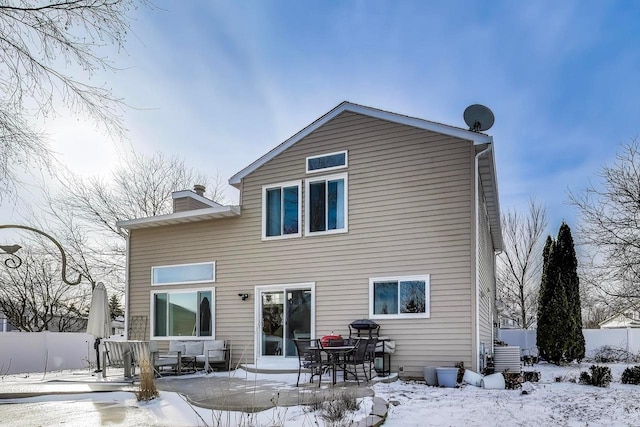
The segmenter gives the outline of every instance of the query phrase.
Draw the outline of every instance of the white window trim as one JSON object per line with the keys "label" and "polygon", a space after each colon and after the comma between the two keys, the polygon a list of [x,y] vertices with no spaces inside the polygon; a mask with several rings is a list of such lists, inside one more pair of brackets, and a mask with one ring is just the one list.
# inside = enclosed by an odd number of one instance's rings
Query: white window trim
{"label": "white window trim", "polygon": [[[216,296],[215,287],[211,287],[207,288],[191,288],[167,290],[152,290],[150,293],[150,340],[180,340],[182,341],[195,340],[201,341],[206,340],[215,340],[216,322]],[[212,332],[212,336],[154,336],[154,330],[155,311],[154,296],[157,294],[171,294],[173,293],[202,292],[211,291],[212,293],[211,310]]]}
{"label": "white window trim", "polygon": [[[406,276],[378,277],[369,279],[369,319],[397,319],[420,318],[430,318],[430,277],[429,273],[424,275]],[[425,313],[413,313],[381,314],[374,314],[374,282],[397,281],[398,283],[398,293],[399,291],[399,282],[406,281],[425,281]],[[399,294],[398,296],[398,303],[399,301]]]}
{"label": "white window trim", "polygon": [[[166,265],[152,266],[151,271],[151,281],[150,279],[151,286],[181,285],[189,285],[201,283],[215,283],[216,279],[217,272],[216,267],[216,261],[210,262],[190,263],[180,264]],[[194,265],[204,265],[206,264],[211,264],[213,267],[213,280],[196,280],[190,281],[186,280],[174,282],[160,283],[154,283],[154,270],[158,268],[176,267],[180,267]]]}
{"label": "white window trim", "polygon": [[[334,170],[343,169],[348,167],[348,150],[344,150],[342,151],[334,152],[318,155],[306,157],[305,162],[305,168],[307,174],[312,174],[321,172],[325,172]],[[309,170],[309,160],[333,155],[337,155],[338,154],[345,154],[345,164],[343,165],[331,167],[312,170]]]}
{"label": "white window trim", "polygon": [[[346,233],[348,232],[348,213],[349,209],[348,204],[348,173],[345,172],[340,174],[328,175],[305,179],[305,236],[317,236],[333,234]],[[340,229],[310,232],[310,184],[315,183],[315,182],[336,180],[339,179],[344,179],[344,228]]]}
{"label": "white window trim", "polygon": [[[292,181],[262,186],[262,240],[275,240],[293,238],[297,238],[302,236],[302,180],[298,180],[296,181]],[[297,185],[298,191],[298,233],[292,234],[284,234],[277,236],[266,236],[266,227],[267,229],[266,216],[267,211],[266,202],[266,194],[267,189],[292,187]]]}

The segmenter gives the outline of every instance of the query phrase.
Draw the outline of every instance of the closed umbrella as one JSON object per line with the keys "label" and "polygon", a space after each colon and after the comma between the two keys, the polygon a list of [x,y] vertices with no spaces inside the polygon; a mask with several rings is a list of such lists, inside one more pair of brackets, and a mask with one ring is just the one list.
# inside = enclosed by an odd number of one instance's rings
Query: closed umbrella
{"label": "closed umbrella", "polygon": [[110,314],[106,288],[102,282],[98,282],[92,294],[91,304],[87,326],[87,333],[93,335],[96,339],[94,343],[94,349],[96,350],[97,366],[96,373],[101,371],[100,365],[99,350],[100,342],[102,338],[109,338],[111,330],[110,325]]}

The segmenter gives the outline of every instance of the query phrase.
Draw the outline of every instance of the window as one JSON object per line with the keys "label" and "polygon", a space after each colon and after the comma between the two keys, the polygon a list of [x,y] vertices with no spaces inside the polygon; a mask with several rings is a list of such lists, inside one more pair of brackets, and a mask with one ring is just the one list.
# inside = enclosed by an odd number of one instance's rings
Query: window
{"label": "window", "polygon": [[430,316],[429,297],[430,280],[428,275],[422,276],[412,276],[389,278],[374,278],[370,279],[370,289],[369,314],[371,318],[427,318]]}
{"label": "window", "polygon": [[199,263],[176,265],[152,267],[152,285],[160,285],[183,284],[203,282],[215,282],[215,262],[209,262],[205,263]]}
{"label": "window", "polygon": [[151,318],[152,338],[192,337],[213,337],[214,325],[215,288],[204,289],[184,290],[163,292],[155,291],[151,293]]}
{"label": "window", "polygon": [[347,181],[347,173],[343,174],[313,179],[306,180],[306,201],[305,230],[306,234],[324,234],[346,232],[348,231],[348,223],[347,218],[348,214],[347,197],[348,190]]}
{"label": "window", "polygon": [[320,171],[325,171],[344,168],[348,167],[347,160],[347,150],[344,151],[308,157],[306,159],[306,173],[312,173]]}
{"label": "window", "polygon": [[301,237],[300,225],[301,221],[301,181],[287,183],[271,185],[263,187],[263,210],[262,214],[263,228],[263,239],[278,237]]}

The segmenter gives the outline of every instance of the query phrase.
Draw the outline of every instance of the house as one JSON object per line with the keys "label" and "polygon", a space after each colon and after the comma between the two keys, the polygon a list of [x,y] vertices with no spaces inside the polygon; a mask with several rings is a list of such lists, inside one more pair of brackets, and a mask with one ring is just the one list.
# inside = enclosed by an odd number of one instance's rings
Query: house
{"label": "house", "polygon": [[10,323],[8,319],[2,311],[0,311],[0,332],[4,332],[17,331],[17,328],[16,328]]}
{"label": "house", "polygon": [[274,366],[297,366],[293,338],[348,333],[347,325],[356,319],[369,318],[381,325],[380,333],[394,340],[397,348],[391,360],[392,370],[406,376],[421,376],[424,365],[453,366],[458,360],[476,371],[483,366],[485,355],[492,352],[495,320],[495,255],[502,247],[498,193],[492,138],[486,134],[344,102],[231,177],[229,183],[240,191],[239,206],[221,206],[203,197],[202,188],[174,193],[175,213],[118,222],[118,227],[128,230],[127,321],[143,319],[147,337],[164,345],[172,337],[213,337],[232,341],[232,362]]}
{"label": "house", "polygon": [[626,310],[618,313],[606,319],[598,324],[601,330],[602,329],[629,328],[636,328],[640,327],[640,311],[635,307],[630,307]]}

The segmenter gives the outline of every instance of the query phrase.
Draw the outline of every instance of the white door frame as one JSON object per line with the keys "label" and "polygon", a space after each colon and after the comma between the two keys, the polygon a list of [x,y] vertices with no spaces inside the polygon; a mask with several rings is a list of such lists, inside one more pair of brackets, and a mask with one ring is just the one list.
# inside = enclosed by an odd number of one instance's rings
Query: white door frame
{"label": "white door frame", "polygon": [[[283,347],[283,354],[279,356],[263,356],[261,351],[262,347],[261,339],[262,335],[262,293],[267,292],[292,290],[307,289],[311,289],[311,325],[310,332],[311,338],[315,338],[315,282],[308,282],[304,283],[299,283],[255,286],[254,311],[254,356],[255,360],[261,359],[276,360],[280,359],[284,361],[286,358],[286,343]],[[285,302],[286,305],[286,297]],[[284,337],[284,329],[283,334]]]}

